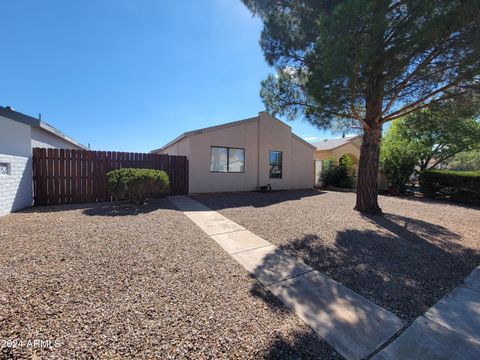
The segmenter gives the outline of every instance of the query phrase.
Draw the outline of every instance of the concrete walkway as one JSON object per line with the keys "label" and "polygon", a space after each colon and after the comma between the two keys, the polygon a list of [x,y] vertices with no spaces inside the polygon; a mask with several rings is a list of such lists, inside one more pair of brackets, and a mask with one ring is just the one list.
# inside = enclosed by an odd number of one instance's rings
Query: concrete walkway
{"label": "concrete walkway", "polygon": [[186,196],[173,196],[168,199],[256,278],[342,355],[348,359],[363,359],[371,354],[401,329],[404,323],[393,314],[317,271],[300,261],[286,254],[277,247],[209,208]]}
{"label": "concrete walkway", "polygon": [[464,283],[448,294],[422,316],[416,319],[408,329],[387,347],[372,359],[377,360],[424,359],[467,360],[480,359],[480,266],[465,279]]}

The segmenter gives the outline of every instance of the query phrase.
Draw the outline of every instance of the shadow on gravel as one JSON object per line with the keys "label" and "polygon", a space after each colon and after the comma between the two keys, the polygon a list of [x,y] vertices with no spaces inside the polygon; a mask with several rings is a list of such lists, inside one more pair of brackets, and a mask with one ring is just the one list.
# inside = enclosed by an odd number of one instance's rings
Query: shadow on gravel
{"label": "shadow on gravel", "polygon": [[252,192],[230,193],[197,194],[191,197],[204,204],[213,210],[221,210],[226,208],[230,208],[251,206],[256,208],[268,206],[288,201],[299,200],[303,198],[325,194],[325,192],[318,190],[309,189],[305,190],[275,191],[269,193]]}
{"label": "shadow on gravel", "polygon": [[[441,226],[418,220],[386,213],[384,217],[368,217],[367,219],[379,227],[379,231],[350,229],[338,232],[334,244],[329,244],[317,235],[311,234],[293,240],[287,245],[280,247],[286,252],[364,296],[373,302],[393,312],[403,319],[412,320],[423,313],[447,293],[460,284],[467,275],[480,263],[480,253],[462,246],[460,236]],[[302,295],[291,293],[292,298]],[[264,263],[269,263],[267,258]]]}
{"label": "shadow on gravel", "polygon": [[320,359],[325,360],[339,360],[344,358],[339,354],[329,345],[316,334],[313,330],[302,332],[296,332],[287,338],[283,336],[276,336],[263,354],[263,359],[270,360],[276,360],[283,359],[288,360],[309,359],[316,360]]}
{"label": "shadow on gravel", "polygon": [[154,199],[145,204],[141,205],[137,205],[126,202],[116,202],[106,203],[92,204],[95,206],[88,207],[83,210],[83,214],[90,216],[132,216],[144,214],[149,213],[155,211],[159,209],[175,209],[171,203],[166,199]]}

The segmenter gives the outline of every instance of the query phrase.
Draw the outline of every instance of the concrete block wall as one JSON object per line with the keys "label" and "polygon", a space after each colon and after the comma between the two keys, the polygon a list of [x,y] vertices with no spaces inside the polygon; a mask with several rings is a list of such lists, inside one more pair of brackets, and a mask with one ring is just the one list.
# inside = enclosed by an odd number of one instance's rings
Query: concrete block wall
{"label": "concrete block wall", "polygon": [[5,163],[9,164],[8,175],[0,175],[0,216],[5,215],[11,212],[19,210],[32,205],[33,192],[32,189],[32,161],[31,157],[17,156],[12,155],[0,154],[0,163]]}

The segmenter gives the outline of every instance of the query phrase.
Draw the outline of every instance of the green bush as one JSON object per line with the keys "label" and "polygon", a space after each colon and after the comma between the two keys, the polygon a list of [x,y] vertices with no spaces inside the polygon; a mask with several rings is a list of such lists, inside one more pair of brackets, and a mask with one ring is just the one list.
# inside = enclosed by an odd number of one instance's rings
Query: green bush
{"label": "green bush", "polygon": [[117,200],[127,199],[137,204],[142,204],[149,198],[167,194],[170,188],[169,183],[169,178],[167,173],[163,171],[150,169],[128,168],[122,168],[124,169],[114,170],[107,173],[107,183],[108,189]]}
{"label": "green bush", "polygon": [[343,188],[355,188],[355,177],[353,174],[353,161],[348,155],[344,155],[340,160],[338,165],[334,165],[330,162],[330,166],[323,171],[321,177],[323,187],[331,186]]}
{"label": "green bush", "polygon": [[447,197],[454,201],[470,204],[480,205],[480,171],[459,171],[437,170],[425,170],[420,173],[419,179],[421,192],[428,197]]}
{"label": "green bush", "polygon": [[381,159],[381,167],[384,172],[388,182],[390,192],[393,194],[405,194],[407,189],[407,184],[414,170],[415,164],[415,158],[407,153],[398,152],[394,153],[391,153],[383,159]]}

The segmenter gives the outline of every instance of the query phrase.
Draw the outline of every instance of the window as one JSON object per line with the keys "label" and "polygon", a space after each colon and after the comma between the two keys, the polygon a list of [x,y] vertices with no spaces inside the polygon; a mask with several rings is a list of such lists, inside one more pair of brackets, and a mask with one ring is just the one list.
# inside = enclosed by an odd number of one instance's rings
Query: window
{"label": "window", "polygon": [[269,170],[270,178],[277,178],[281,179],[282,177],[282,152],[278,151],[270,151],[269,156],[269,164],[270,168]]}
{"label": "window", "polygon": [[9,164],[7,163],[0,163],[0,175],[9,175]]}
{"label": "window", "polygon": [[245,150],[241,148],[233,148],[211,146],[211,159],[210,172],[219,172],[242,173],[245,171]]}

